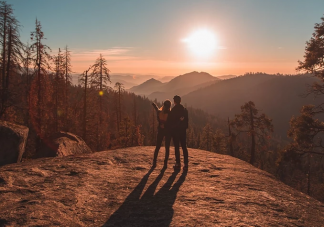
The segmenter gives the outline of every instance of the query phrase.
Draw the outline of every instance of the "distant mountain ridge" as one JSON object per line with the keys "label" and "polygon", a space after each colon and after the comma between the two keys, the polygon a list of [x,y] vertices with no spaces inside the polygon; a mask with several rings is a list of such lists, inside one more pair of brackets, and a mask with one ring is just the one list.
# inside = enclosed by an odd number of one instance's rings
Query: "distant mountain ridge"
{"label": "distant mountain ridge", "polygon": [[153,92],[158,89],[160,89],[163,85],[163,83],[162,82],[157,80],[153,78],[150,79],[139,85],[135,86],[131,88],[130,87],[130,91],[135,93],[136,94],[142,95],[146,95]]}
{"label": "distant mountain ridge", "polygon": [[316,99],[312,96],[304,98],[301,96],[306,93],[306,84],[311,84],[318,79],[306,76],[281,76],[265,74],[256,74],[254,75],[247,75],[225,80],[219,82],[194,91],[182,97],[182,101],[188,105],[201,109],[225,119],[228,117],[233,120],[235,114],[241,113],[240,106],[249,101],[253,101],[258,109],[273,119],[274,129],[275,133],[285,138],[289,125],[289,121],[293,115],[298,116],[300,110],[303,105],[312,104],[316,105],[322,102],[320,98]]}
{"label": "distant mountain ridge", "polygon": [[148,97],[153,100],[156,99],[159,101],[166,99],[170,99],[176,94],[180,95],[184,95],[192,91],[215,82],[221,80],[205,72],[198,72],[194,71],[189,73],[178,76],[172,79],[168,82],[164,83],[153,78],[137,86],[132,87],[129,91],[139,95],[144,95]]}
{"label": "distant mountain ridge", "polygon": [[220,76],[217,76],[218,78],[223,80],[228,79],[234,78],[238,76],[236,75],[224,75]]}

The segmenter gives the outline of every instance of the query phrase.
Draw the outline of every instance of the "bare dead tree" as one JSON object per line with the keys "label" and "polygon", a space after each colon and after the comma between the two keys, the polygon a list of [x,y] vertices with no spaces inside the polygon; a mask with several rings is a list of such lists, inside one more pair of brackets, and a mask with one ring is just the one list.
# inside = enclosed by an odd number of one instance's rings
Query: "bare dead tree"
{"label": "bare dead tree", "polygon": [[122,83],[118,82],[116,82],[114,87],[117,94],[116,107],[117,124],[117,130],[119,133],[121,121],[122,118],[121,103],[122,96],[121,95],[124,90],[124,85]]}
{"label": "bare dead tree", "polygon": [[63,56],[63,60],[64,74],[65,80],[64,99],[64,130],[67,131],[69,130],[68,118],[69,92],[69,88],[71,84],[72,77],[71,76],[72,72],[71,57],[71,52],[68,48],[68,46],[66,46],[64,50]]}
{"label": "bare dead tree", "polygon": [[87,119],[87,91],[89,84],[89,78],[88,73],[92,68],[94,66],[91,66],[80,75],[80,81],[82,86],[83,84],[84,88],[84,92],[83,99],[84,97],[83,106],[83,140],[85,140],[86,142],[87,132],[87,127],[86,129],[87,123],[86,125]]}
{"label": "bare dead tree", "polygon": [[51,57],[48,52],[51,49],[46,45],[43,42],[45,38],[42,29],[41,23],[36,19],[35,25],[35,30],[31,34],[31,40],[35,41],[31,44],[32,56],[32,60],[34,64],[34,70],[36,82],[34,88],[36,95],[36,102],[34,107],[36,110],[33,117],[35,118],[36,128],[37,133],[36,146],[36,151],[38,152],[40,148],[41,141],[43,134],[43,125],[44,103],[45,95],[47,91],[45,88],[46,81],[48,80],[48,73],[51,68],[50,65]]}
{"label": "bare dead tree", "polygon": [[0,41],[2,49],[1,60],[1,78],[0,76],[1,83],[0,96],[1,94],[0,109],[0,118],[4,114],[6,109],[14,103],[9,103],[8,101],[10,97],[10,92],[9,88],[10,84],[10,79],[12,75],[13,70],[21,70],[22,52],[24,47],[20,39],[19,29],[20,27],[19,23],[16,19],[13,14],[13,10],[10,4],[8,4],[4,1],[0,1]]}

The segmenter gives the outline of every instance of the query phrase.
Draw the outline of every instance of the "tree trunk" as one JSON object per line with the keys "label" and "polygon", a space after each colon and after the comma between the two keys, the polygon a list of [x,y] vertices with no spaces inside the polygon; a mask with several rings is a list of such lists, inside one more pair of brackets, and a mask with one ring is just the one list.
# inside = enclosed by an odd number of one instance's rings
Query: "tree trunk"
{"label": "tree trunk", "polygon": [[229,137],[229,143],[230,155],[233,156],[234,156],[233,148],[232,139],[232,135],[230,125],[230,121],[228,116],[228,123]]}
{"label": "tree trunk", "polygon": [[311,175],[310,177],[311,173],[310,175],[311,171],[310,172],[311,167],[311,155],[309,152],[308,157],[308,163],[307,178],[307,194],[310,195],[310,188],[311,184],[310,179]]}
{"label": "tree trunk", "polygon": [[67,45],[65,51],[66,51],[65,60],[65,90],[64,107],[65,108],[64,115],[64,125],[65,131],[69,131],[68,122],[67,123],[68,107],[68,76],[69,74],[68,69],[69,71],[68,64],[68,52]]}
{"label": "tree trunk", "polygon": [[7,72],[6,81],[6,85],[5,89],[7,91],[5,92],[7,97],[6,96],[6,100],[8,98],[9,86],[10,77],[11,67],[11,61],[12,45],[12,30],[10,25],[9,29],[8,46],[8,56],[7,65],[6,74]]}
{"label": "tree trunk", "polygon": [[134,117],[133,115],[134,119],[134,123],[131,139],[131,146],[135,145],[134,144],[135,136],[137,125],[137,110],[136,101],[136,97],[134,94],[134,107],[133,111],[134,111],[133,113]]}
{"label": "tree trunk", "polygon": [[58,73],[59,75],[59,59],[57,59],[56,66],[55,84],[54,93],[55,91],[54,95],[55,97],[54,108],[54,124],[55,128],[54,129],[56,133],[58,130],[58,89],[59,77]]}
{"label": "tree trunk", "polygon": [[99,123],[97,131],[97,150],[100,150],[101,140],[101,135],[102,117],[102,106],[103,84],[102,66],[102,58],[100,54],[100,78],[99,99]]}
{"label": "tree trunk", "polygon": [[119,111],[118,109],[119,115],[119,125],[121,122],[121,86],[119,86],[118,97],[118,105]]}
{"label": "tree trunk", "polygon": [[[1,97],[1,101],[0,118],[1,118],[5,111],[6,93],[6,88],[5,90],[6,84],[6,45],[7,27],[7,15],[5,11],[4,15],[3,24],[2,47],[2,82]],[[6,8],[5,10],[6,11]]]}
{"label": "tree trunk", "polygon": [[83,115],[83,140],[86,141],[86,120],[87,104],[86,100],[87,96],[87,85],[88,75],[87,77],[88,69],[85,73],[85,80],[84,95],[84,100]]}
{"label": "tree trunk", "polygon": [[250,108],[250,116],[251,124],[250,122],[251,136],[251,151],[250,164],[254,165],[253,164],[255,160],[255,141],[254,124],[254,118],[251,106]]}
{"label": "tree trunk", "polygon": [[30,89],[30,85],[29,68],[29,61],[30,57],[29,52],[29,46],[28,49],[26,61],[26,102],[27,106],[26,123],[27,127],[30,128],[30,105],[31,95],[29,89]]}
{"label": "tree trunk", "polygon": [[41,67],[42,57],[40,48],[41,48],[40,40],[38,40],[37,43],[37,60],[38,58],[37,65],[37,73],[38,91],[37,98],[38,96],[37,103],[37,121],[38,133],[36,141],[36,152],[39,153],[40,151],[41,142],[42,126],[42,109],[41,111],[42,105],[42,100],[41,74]]}

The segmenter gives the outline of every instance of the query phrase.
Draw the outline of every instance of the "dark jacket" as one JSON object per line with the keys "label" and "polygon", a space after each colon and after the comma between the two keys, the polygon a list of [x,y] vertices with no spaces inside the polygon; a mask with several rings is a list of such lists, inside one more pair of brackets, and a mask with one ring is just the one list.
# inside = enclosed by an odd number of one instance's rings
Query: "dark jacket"
{"label": "dark jacket", "polygon": [[185,131],[188,127],[188,120],[189,122],[188,116],[188,112],[186,108],[183,105],[179,104],[173,107],[169,115],[169,118],[167,127],[170,128],[171,131],[178,132]]}

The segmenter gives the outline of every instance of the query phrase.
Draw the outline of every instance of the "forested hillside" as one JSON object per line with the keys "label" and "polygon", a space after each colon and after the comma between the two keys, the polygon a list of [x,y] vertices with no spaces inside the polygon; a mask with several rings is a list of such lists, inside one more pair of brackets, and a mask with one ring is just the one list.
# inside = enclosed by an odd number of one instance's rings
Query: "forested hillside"
{"label": "forested hillside", "polygon": [[228,118],[233,119],[235,114],[240,111],[240,106],[246,102],[253,101],[260,110],[268,115],[273,121],[275,133],[285,139],[289,128],[289,121],[293,115],[298,115],[302,106],[308,104],[318,104],[322,101],[319,99],[314,99],[313,95],[304,97],[307,92],[307,84],[311,85],[319,79],[306,75],[272,75],[261,73],[250,73],[242,76],[218,82],[202,89],[197,90],[188,94],[183,97],[183,102],[189,106],[193,106],[196,108],[200,108],[212,114],[214,114],[224,119]]}

